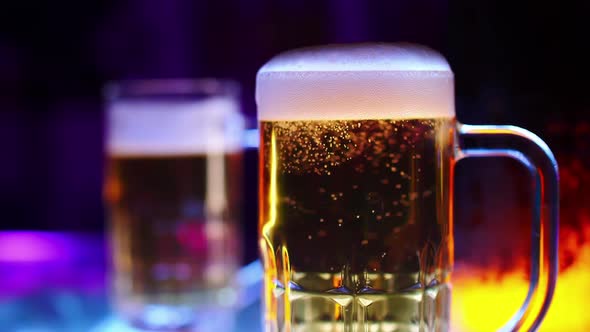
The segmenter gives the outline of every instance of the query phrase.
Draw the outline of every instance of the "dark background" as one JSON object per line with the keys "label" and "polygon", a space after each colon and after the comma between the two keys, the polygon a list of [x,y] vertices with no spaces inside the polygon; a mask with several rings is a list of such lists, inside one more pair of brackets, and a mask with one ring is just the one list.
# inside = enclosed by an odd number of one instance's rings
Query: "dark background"
{"label": "dark background", "polygon": [[[564,133],[590,118],[589,79],[589,53],[585,47],[589,39],[589,2],[461,0],[364,1],[360,0],[209,0],[142,0],[30,1],[4,1],[0,8],[0,175],[0,229],[28,229],[101,231],[105,225],[101,196],[102,172],[102,87],[107,81],[136,78],[216,76],[235,79],[243,85],[243,109],[255,126],[254,82],[256,70],[275,53],[296,47],[338,42],[383,41],[387,42],[406,41],[421,43],[440,50],[448,59],[456,75],[457,114],[460,121],[473,124],[494,123],[516,124],[531,129],[547,140],[559,156],[572,150],[572,138]],[[256,220],[256,154],[249,152],[246,166],[249,173],[246,200],[246,235],[254,239]],[[474,191],[476,201],[487,184],[459,178],[457,187]],[[499,176],[492,164],[477,164],[481,176]]]}

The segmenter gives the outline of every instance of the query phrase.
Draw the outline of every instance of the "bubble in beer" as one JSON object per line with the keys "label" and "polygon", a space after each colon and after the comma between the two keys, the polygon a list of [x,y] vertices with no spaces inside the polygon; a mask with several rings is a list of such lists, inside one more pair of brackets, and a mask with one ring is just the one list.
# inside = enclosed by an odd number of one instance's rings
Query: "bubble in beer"
{"label": "bubble in beer", "polygon": [[[403,128],[404,132],[412,133],[412,141],[421,141],[431,139],[434,134],[432,127],[436,126],[436,119],[426,119],[422,120],[390,120],[354,121],[295,121],[277,122],[272,126],[278,138],[279,149],[287,153],[280,153],[282,172],[291,173],[305,173],[311,171],[319,175],[331,173],[333,169],[356,158],[362,157],[364,161],[370,161],[370,165],[378,168],[399,162],[399,157],[397,153],[384,153],[394,147],[402,149],[401,145],[391,144],[391,138],[401,135],[396,129]],[[367,165],[363,162],[354,165],[359,173],[364,172]],[[398,173],[403,177],[410,178],[405,170]],[[390,172],[397,172],[400,167],[390,167]],[[418,121],[418,125],[408,126],[406,124]],[[419,132],[422,136],[414,137],[413,132]],[[269,140],[263,140],[269,150]],[[325,188],[319,187],[319,191],[324,192]],[[389,180],[385,179],[383,184],[388,184]]]}

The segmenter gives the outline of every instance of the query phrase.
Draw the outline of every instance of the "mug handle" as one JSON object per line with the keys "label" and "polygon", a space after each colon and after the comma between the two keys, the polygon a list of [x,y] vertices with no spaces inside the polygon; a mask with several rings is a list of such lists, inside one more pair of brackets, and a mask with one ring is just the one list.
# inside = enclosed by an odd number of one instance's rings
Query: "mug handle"
{"label": "mug handle", "polygon": [[[539,327],[549,308],[554,292],[558,271],[558,253],[559,193],[558,166],[553,154],[545,142],[536,135],[524,129],[513,126],[479,125],[467,125],[458,123],[457,128],[459,146],[456,151],[456,160],[475,157],[507,157],[515,159],[527,167],[534,181],[532,224],[531,257],[532,262],[529,288],[524,302],[520,308],[499,331],[517,331],[522,329],[526,323],[529,331],[536,331]],[[470,143],[473,139],[477,139],[477,145]]]}

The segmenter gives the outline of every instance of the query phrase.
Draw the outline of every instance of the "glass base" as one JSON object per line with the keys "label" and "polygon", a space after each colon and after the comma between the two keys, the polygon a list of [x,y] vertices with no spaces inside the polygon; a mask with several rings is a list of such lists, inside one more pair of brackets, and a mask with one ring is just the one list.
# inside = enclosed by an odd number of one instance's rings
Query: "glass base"
{"label": "glass base", "polygon": [[197,309],[179,306],[165,305],[146,305],[143,309],[131,314],[124,315],[123,319],[125,320],[136,329],[147,331],[159,331],[208,332],[231,331],[233,328],[236,314],[234,310],[229,308],[209,308]]}

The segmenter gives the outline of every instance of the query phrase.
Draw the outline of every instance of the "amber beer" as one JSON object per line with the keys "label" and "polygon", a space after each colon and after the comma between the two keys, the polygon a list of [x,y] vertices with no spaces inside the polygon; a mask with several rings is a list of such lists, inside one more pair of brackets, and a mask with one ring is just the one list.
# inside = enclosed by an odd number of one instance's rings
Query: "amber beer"
{"label": "amber beer", "polygon": [[265,270],[265,331],[448,331],[451,287],[449,283],[453,252],[452,224],[450,216],[451,169],[453,158],[455,120],[452,106],[452,74],[442,57],[430,50],[408,46],[362,45],[300,50],[280,55],[272,60],[259,71],[257,81],[257,99],[259,110],[261,146],[260,155],[260,244]]}
{"label": "amber beer", "polygon": [[114,263],[113,280],[115,305],[119,313],[136,325],[148,328],[178,328],[195,324],[203,326],[206,319],[215,320],[218,314],[231,306],[236,297],[232,282],[233,275],[239,266],[239,249],[237,223],[240,200],[241,162],[240,131],[228,132],[228,127],[239,125],[242,120],[233,102],[222,98],[196,102],[178,101],[116,101],[109,109],[108,157],[105,194],[110,213],[111,243]]}

